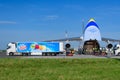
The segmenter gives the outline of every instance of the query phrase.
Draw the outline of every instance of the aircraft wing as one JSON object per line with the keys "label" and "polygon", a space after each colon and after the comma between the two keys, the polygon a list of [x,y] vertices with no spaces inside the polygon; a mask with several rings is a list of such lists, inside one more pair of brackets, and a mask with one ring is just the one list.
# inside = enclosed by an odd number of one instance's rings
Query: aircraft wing
{"label": "aircraft wing", "polygon": [[73,37],[71,38],[65,38],[61,39],[49,40],[45,40],[45,42],[49,42],[56,41],[82,41],[83,39],[79,37]]}
{"label": "aircraft wing", "polygon": [[[72,37],[70,38],[65,38],[61,39],[49,40],[45,40],[45,42],[49,42],[60,41],[82,41],[84,39],[80,37]],[[115,39],[107,38],[102,37],[101,40],[107,42],[109,41],[114,42],[120,42],[120,40]]]}
{"label": "aircraft wing", "polygon": [[108,42],[109,41],[116,42],[120,42],[120,40],[115,39],[107,38],[102,37],[102,41]]}

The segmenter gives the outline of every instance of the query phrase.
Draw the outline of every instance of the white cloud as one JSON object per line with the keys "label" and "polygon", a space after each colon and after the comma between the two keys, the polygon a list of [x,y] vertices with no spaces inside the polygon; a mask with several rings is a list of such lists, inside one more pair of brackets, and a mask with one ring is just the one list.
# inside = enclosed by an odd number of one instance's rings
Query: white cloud
{"label": "white cloud", "polygon": [[60,16],[54,15],[49,15],[45,17],[45,20],[55,20]]}
{"label": "white cloud", "polygon": [[0,21],[0,24],[16,24],[16,22],[12,21]]}

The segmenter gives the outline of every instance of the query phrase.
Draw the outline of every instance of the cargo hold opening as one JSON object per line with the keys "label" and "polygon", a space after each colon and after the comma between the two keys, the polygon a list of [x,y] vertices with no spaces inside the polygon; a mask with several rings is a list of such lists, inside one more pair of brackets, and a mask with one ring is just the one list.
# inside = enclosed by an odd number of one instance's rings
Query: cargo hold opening
{"label": "cargo hold opening", "polygon": [[85,41],[83,47],[83,54],[90,54],[91,55],[92,54],[99,53],[100,49],[100,46],[97,40],[87,40],[89,41]]}

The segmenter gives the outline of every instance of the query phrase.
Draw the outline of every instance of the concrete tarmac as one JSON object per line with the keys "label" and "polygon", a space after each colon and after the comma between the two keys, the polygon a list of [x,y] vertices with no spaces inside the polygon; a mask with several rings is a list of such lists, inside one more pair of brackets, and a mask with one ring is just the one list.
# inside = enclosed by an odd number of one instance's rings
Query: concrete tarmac
{"label": "concrete tarmac", "polygon": [[67,56],[63,54],[64,55],[52,56],[9,56],[5,54],[7,53],[3,52],[0,52],[0,58],[74,58],[72,59],[76,58],[80,59],[85,58],[115,58],[120,59],[120,56],[113,56],[115,55],[109,56],[102,56],[88,55],[79,55]]}

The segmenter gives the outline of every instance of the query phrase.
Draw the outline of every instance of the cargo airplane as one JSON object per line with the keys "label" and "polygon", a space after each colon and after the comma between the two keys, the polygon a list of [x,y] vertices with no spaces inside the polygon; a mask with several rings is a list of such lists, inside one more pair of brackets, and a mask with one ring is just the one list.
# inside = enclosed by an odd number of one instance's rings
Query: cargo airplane
{"label": "cargo airplane", "polygon": [[98,26],[93,18],[91,18],[88,22],[88,24],[84,27],[83,36],[82,37],[78,37],[66,38],[62,39],[50,40],[44,40],[49,42],[51,41],[55,42],[53,41],[83,41],[83,46],[82,47],[87,55],[88,54],[89,54],[93,52],[93,47],[95,50],[95,47],[98,51],[100,48],[100,46],[98,41],[101,41],[110,42],[108,41],[113,42],[120,42],[120,40],[108,38],[101,37],[100,29],[99,26]]}

